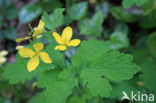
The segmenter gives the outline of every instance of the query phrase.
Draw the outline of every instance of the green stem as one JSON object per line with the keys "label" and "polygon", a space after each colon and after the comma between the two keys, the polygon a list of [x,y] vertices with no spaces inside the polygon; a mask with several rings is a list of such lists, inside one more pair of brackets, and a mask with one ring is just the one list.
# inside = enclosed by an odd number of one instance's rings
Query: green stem
{"label": "green stem", "polygon": [[35,31],[34,30],[29,23],[29,28],[31,29],[31,33]]}
{"label": "green stem", "polygon": [[[28,38],[29,42],[32,43],[31,38]],[[31,37],[31,33],[28,32],[29,37]]]}

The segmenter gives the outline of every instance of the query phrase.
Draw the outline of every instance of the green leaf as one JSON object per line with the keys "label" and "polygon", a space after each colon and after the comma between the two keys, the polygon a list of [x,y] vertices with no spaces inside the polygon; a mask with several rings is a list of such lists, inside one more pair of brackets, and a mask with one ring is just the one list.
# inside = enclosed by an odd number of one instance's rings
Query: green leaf
{"label": "green leaf", "polygon": [[98,41],[94,39],[90,39],[89,42],[83,41],[80,46],[76,55],[73,55],[72,60],[72,65],[74,69],[81,72],[80,76],[82,80],[84,85],[86,85],[94,97],[99,95],[103,97],[107,97],[110,95],[111,87],[108,80],[114,81],[117,82],[130,79],[138,72],[140,68],[132,62],[133,58],[132,55],[126,54],[121,53],[117,51],[110,51],[108,44],[102,41]]}
{"label": "green leaf", "polygon": [[128,25],[127,24],[123,22],[118,21],[116,22],[115,22],[114,26],[115,24],[114,29],[114,31],[117,32],[123,32],[127,34],[128,34],[130,30],[129,29]]}
{"label": "green leaf", "polygon": [[3,16],[4,15],[0,14],[0,29],[3,23]]}
{"label": "green leaf", "polygon": [[79,2],[81,3],[77,3],[73,5],[72,6],[67,12],[69,16],[72,16],[70,17],[74,20],[79,20],[83,18],[85,15],[86,17],[88,6],[87,2]]}
{"label": "green leaf", "polygon": [[110,6],[108,2],[106,1],[102,1],[104,2],[101,2],[96,5],[96,12],[101,11],[103,12],[104,16],[104,18],[107,18],[110,11]]}
{"label": "green leaf", "polygon": [[[16,57],[16,62],[13,64],[8,64],[8,65],[5,70],[3,74],[3,76],[4,78],[9,80],[10,83],[15,84],[20,82],[23,83],[27,80],[29,80],[36,76],[41,74],[45,71],[52,69],[54,69],[56,67],[63,68],[65,64],[63,54],[62,54],[58,51],[52,50],[54,47],[54,43],[52,43],[46,47],[43,51],[47,52],[53,61],[53,63],[51,64],[47,64],[43,62],[40,59],[40,65],[36,68],[37,69],[31,72],[28,72],[27,68],[27,64],[29,59],[25,59],[21,57],[18,54]],[[29,45],[27,46],[32,48],[32,44]]]}
{"label": "green leaf", "polygon": [[153,32],[152,34],[148,36],[147,41],[147,43],[150,53],[156,57],[156,32]]}
{"label": "green leaf", "polygon": [[135,73],[136,74],[140,69],[139,66],[138,66],[133,63],[132,64],[133,58],[133,56],[129,54],[126,54],[120,53],[117,51],[112,51],[114,52],[105,53],[101,56],[95,61],[91,64],[90,68],[94,68],[95,70],[100,71],[102,72],[104,76],[110,80],[118,82],[120,81],[127,80],[131,79]]}
{"label": "green leaf", "polygon": [[65,103],[67,99],[68,96],[72,93],[72,89],[79,84],[78,83],[78,82],[76,78],[71,75],[71,76],[65,79],[61,79],[58,77],[59,73],[59,71],[58,70],[55,70],[47,72],[43,74],[41,74],[43,75],[39,77],[38,82],[38,86],[40,87],[44,87],[46,88],[45,92],[46,94],[46,98],[44,99],[48,99],[44,101],[47,101],[49,103]]}
{"label": "green leaf", "polygon": [[4,34],[6,39],[11,40],[16,40],[17,35],[16,28],[9,26],[11,27],[9,27],[3,31]]}
{"label": "green leaf", "polygon": [[[96,56],[102,55],[105,51],[106,52],[110,50],[109,45],[102,41],[98,41],[92,38],[89,40],[89,44],[87,41],[84,41],[80,44],[82,45],[78,48],[78,52],[74,55],[72,57],[72,65],[77,68],[81,68],[81,67],[89,65],[91,62],[89,61],[93,60]],[[96,54],[96,55],[94,54],[95,52]]]}
{"label": "green leaf", "polygon": [[49,15],[45,12],[44,13],[42,17],[42,19],[45,23],[45,27],[52,31],[54,31],[57,27],[61,26],[64,22],[63,13],[65,9],[63,8],[59,8],[55,10],[54,13],[53,13]]}
{"label": "green leaf", "polygon": [[79,22],[79,25],[80,33],[85,35],[92,36],[96,36],[94,37],[100,36],[103,31],[103,29],[102,25],[104,20],[104,16],[102,11],[98,11],[100,12],[95,13],[93,17],[91,18],[93,19],[88,20],[90,19],[85,19]]}
{"label": "green leaf", "polygon": [[42,93],[39,93],[31,98],[29,102],[30,103],[46,103],[45,100],[46,100],[46,96],[45,92],[40,92]]}
{"label": "green leaf", "polygon": [[18,15],[18,17],[21,23],[26,24],[24,23],[29,23],[30,22],[36,18],[40,15],[42,11],[40,7],[36,5],[27,5],[23,7],[20,11]]}
{"label": "green leaf", "polygon": [[147,0],[123,0],[123,2],[122,3],[124,8],[130,8],[132,5],[137,4],[135,5],[140,6],[144,4]]}
{"label": "green leaf", "polygon": [[103,73],[102,75],[102,72],[95,69],[91,69],[91,68],[89,69],[84,69],[81,74],[81,78],[83,78],[83,83],[86,84],[87,84],[87,86],[93,95],[93,96],[97,96],[100,95],[102,97],[108,97],[110,94],[110,90],[111,92],[112,88],[107,79],[103,78],[102,77]]}
{"label": "green leaf", "polygon": [[42,10],[47,11],[45,12],[50,12],[54,10],[54,9],[61,8],[63,6],[61,2],[58,0],[39,0],[36,4],[42,8]]}
{"label": "green leaf", "polygon": [[130,13],[126,13],[126,11],[122,8],[119,6],[115,6],[117,7],[112,7],[111,9],[111,13],[114,18],[121,21],[128,22],[134,22],[138,20],[139,18],[139,17]]}
{"label": "green leaf", "polygon": [[54,49],[56,45],[55,46],[55,42],[50,42],[50,43],[45,49],[46,52],[51,56],[53,63],[52,63],[56,68],[60,68],[60,69],[65,67],[65,61],[63,53],[61,53],[61,52],[57,50],[58,51],[54,50]]}
{"label": "green leaf", "polygon": [[13,84],[20,83],[18,82],[23,83],[27,80],[29,80],[38,75],[44,72],[45,71],[53,68],[51,64],[49,65],[50,64],[41,63],[41,60],[40,62],[40,66],[38,68],[37,67],[35,71],[29,72],[28,73],[27,67],[28,59],[25,59],[21,57],[18,55],[16,57],[16,63],[14,64],[8,64],[8,65],[4,71],[4,73],[2,74],[4,78],[9,80],[9,83]]}
{"label": "green leaf", "polygon": [[84,97],[76,96],[74,96],[70,98],[67,103],[86,103],[86,101]]}
{"label": "green leaf", "polygon": [[151,91],[156,91],[156,85],[155,87],[156,83],[156,78],[155,77],[156,69],[156,65],[155,61],[154,61],[151,59],[146,59],[146,61],[141,64],[141,68],[143,68],[141,70],[142,74],[140,76],[141,80],[142,78],[143,85],[144,87]]}
{"label": "green leaf", "polygon": [[124,48],[129,46],[129,40],[127,36],[128,35],[123,32],[115,32],[113,33],[112,33],[110,37],[110,41],[108,41],[109,44],[111,49],[114,50],[116,50]]}
{"label": "green leaf", "polygon": [[138,87],[137,87],[134,81],[135,80],[130,80],[132,81],[125,81],[118,83],[113,84],[113,90],[112,90],[110,98],[112,98],[116,99],[121,100],[123,96],[123,91],[126,92],[129,97],[131,97],[131,92],[134,91],[132,92],[136,93],[140,90],[142,89]]}
{"label": "green leaf", "polygon": [[6,15],[7,20],[11,20],[16,18],[17,17],[17,13],[18,13],[17,9],[13,6],[14,7],[11,7],[7,10]]}

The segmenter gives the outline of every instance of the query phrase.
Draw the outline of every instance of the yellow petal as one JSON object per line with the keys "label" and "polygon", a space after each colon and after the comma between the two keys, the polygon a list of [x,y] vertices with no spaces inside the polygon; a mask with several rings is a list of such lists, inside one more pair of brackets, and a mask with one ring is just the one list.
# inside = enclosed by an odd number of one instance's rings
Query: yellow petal
{"label": "yellow petal", "polygon": [[33,46],[36,51],[37,52],[38,52],[44,48],[44,47],[43,43],[36,43],[38,44],[34,44]]}
{"label": "yellow petal", "polygon": [[34,37],[35,37],[43,32],[43,28],[45,24],[41,19],[39,23],[39,24],[37,28],[36,30],[35,28],[35,32],[31,35]]}
{"label": "yellow petal", "polygon": [[16,42],[19,42],[17,43],[24,41],[22,40],[26,40],[30,38],[31,37],[26,37],[24,38],[18,38],[17,37]]}
{"label": "yellow petal", "polygon": [[21,45],[17,45],[19,46],[16,46],[16,50],[19,50],[25,47]]}
{"label": "yellow petal", "polygon": [[6,62],[8,60],[4,57],[0,57],[0,64],[2,64]]}
{"label": "yellow petal", "polygon": [[33,32],[32,36],[35,37],[40,34],[42,33],[42,29],[36,29],[34,33]]}
{"label": "yellow petal", "polygon": [[36,69],[39,64],[39,56],[37,56],[39,55],[35,56],[28,61],[27,67],[29,72],[30,72]]}
{"label": "yellow petal", "polygon": [[76,39],[74,39],[70,41],[69,42],[67,45],[68,46],[74,46],[74,47],[79,45],[81,41],[82,40]]}
{"label": "yellow petal", "polygon": [[20,50],[19,48],[19,53],[21,57],[28,58],[30,58],[35,55],[35,52],[29,48],[21,48]]}
{"label": "yellow petal", "polygon": [[56,45],[55,50],[59,50],[62,51],[66,50],[66,46],[63,46],[59,45],[61,46],[57,46]]}
{"label": "yellow petal", "polygon": [[17,37],[16,42],[18,42],[18,43],[24,40],[24,38],[18,38]]}
{"label": "yellow petal", "polygon": [[43,29],[44,25],[45,25],[44,21],[40,20],[38,25],[38,29]]}
{"label": "yellow petal", "polygon": [[64,40],[62,38],[58,33],[54,32],[53,31],[53,35],[58,44],[62,44],[63,45],[64,44]]}
{"label": "yellow petal", "polygon": [[46,52],[40,52],[40,54],[39,54],[42,61],[46,63],[52,63],[52,61],[49,56]]}
{"label": "yellow petal", "polygon": [[8,51],[4,50],[0,52],[0,56],[4,56],[8,55]]}
{"label": "yellow petal", "polygon": [[72,37],[72,28],[71,27],[67,27],[63,30],[62,37],[66,43],[70,41]]}

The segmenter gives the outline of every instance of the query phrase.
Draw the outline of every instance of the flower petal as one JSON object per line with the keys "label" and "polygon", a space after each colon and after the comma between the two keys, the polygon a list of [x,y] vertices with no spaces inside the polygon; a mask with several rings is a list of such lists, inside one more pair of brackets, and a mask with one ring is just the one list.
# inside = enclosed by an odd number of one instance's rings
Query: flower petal
{"label": "flower petal", "polygon": [[42,29],[36,29],[34,33],[33,32],[32,36],[35,37],[40,34],[42,33]]}
{"label": "flower petal", "polygon": [[38,52],[44,48],[44,44],[42,43],[36,43],[38,44],[34,44],[33,47],[36,51],[37,52]]}
{"label": "flower petal", "polygon": [[20,50],[19,48],[19,53],[21,57],[28,58],[30,58],[34,56],[35,54],[35,52],[29,48],[21,48]]}
{"label": "flower petal", "polygon": [[18,43],[23,42],[21,41],[26,40],[32,37],[26,37],[24,38],[17,38],[16,41]]}
{"label": "flower petal", "polygon": [[52,61],[49,56],[46,52],[40,52],[40,54],[39,54],[42,61],[46,63],[52,63]]}
{"label": "flower petal", "polygon": [[58,44],[62,44],[63,45],[64,44],[64,40],[62,38],[58,33],[54,32],[53,31],[53,35]]}
{"label": "flower petal", "polygon": [[72,28],[71,27],[67,27],[63,30],[62,37],[66,43],[70,41],[72,37]]}
{"label": "flower petal", "polygon": [[35,56],[28,61],[27,67],[29,72],[30,72],[36,69],[39,64],[39,56],[37,56],[39,55]]}
{"label": "flower petal", "polygon": [[37,28],[39,29],[43,29],[43,28],[45,24],[43,20],[40,20]]}
{"label": "flower petal", "polygon": [[58,46],[57,47],[56,45],[55,50],[59,50],[62,51],[66,50],[66,46],[60,45]]}
{"label": "flower petal", "polygon": [[18,38],[17,37],[16,42],[18,42],[18,43],[24,40],[24,38]]}
{"label": "flower petal", "polygon": [[81,41],[82,40],[76,39],[72,39],[74,40],[69,41],[67,45],[68,46],[74,46],[74,47],[79,45]]}
{"label": "flower petal", "polygon": [[0,64],[2,64],[6,62],[8,60],[4,57],[0,57]]}
{"label": "flower petal", "polygon": [[4,50],[0,52],[0,56],[4,56],[8,55],[8,51]]}

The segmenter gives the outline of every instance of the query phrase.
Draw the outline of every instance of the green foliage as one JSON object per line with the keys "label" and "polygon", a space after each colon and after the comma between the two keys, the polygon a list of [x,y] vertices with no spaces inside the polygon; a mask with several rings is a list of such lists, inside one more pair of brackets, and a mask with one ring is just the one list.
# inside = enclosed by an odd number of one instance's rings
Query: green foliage
{"label": "green foliage", "polygon": [[155,47],[156,43],[156,40],[155,42],[156,38],[156,32],[153,32],[147,39],[147,44],[152,55],[154,55],[156,58],[156,45]]}
{"label": "green foliage", "polygon": [[104,20],[104,16],[102,11],[98,11],[100,12],[95,13],[93,17],[90,19],[85,19],[79,22],[79,25],[80,33],[86,35],[91,36],[95,36],[96,37],[101,35],[102,31],[103,31],[102,26]]}
{"label": "green foliage", "polygon": [[[156,67],[155,58],[156,60],[156,34],[154,30],[156,18],[156,2],[152,0],[124,0],[120,1],[104,0],[89,0],[88,2],[84,0],[81,1],[77,0],[38,0],[30,3],[27,1],[21,1],[24,5],[20,7],[22,5],[17,5],[16,0],[12,2],[11,0],[0,0],[0,28],[1,26],[0,35],[0,50],[7,49],[10,53],[6,57],[7,61],[11,62],[15,60],[15,64],[7,63],[0,65],[0,103],[76,103],[113,103],[124,102],[120,100],[122,99],[124,90],[130,97],[131,91],[143,93],[156,93],[156,81],[155,77]],[[18,33],[23,34],[27,34],[27,30],[26,26],[31,22],[32,28],[40,18],[46,23],[40,37],[33,37],[28,41],[26,40],[18,44],[32,49],[33,44],[40,42],[44,43],[44,51],[49,54],[52,64],[47,64],[42,62],[40,57],[40,64],[34,71],[28,72],[27,67],[29,59],[22,58],[15,50],[16,43],[14,42]],[[61,33],[65,26],[71,26],[73,29],[73,34],[72,39],[80,38],[81,40],[80,46],[74,47],[68,47],[66,51],[55,50],[55,48],[58,44],[52,34],[55,30]],[[26,37],[26,35],[21,35],[21,37]]]}
{"label": "green foliage", "polygon": [[44,11],[44,16],[43,14],[42,18],[45,23],[45,27],[52,31],[54,31],[57,27],[61,26],[64,22],[63,19],[64,21],[63,17],[63,13],[65,9],[63,8],[59,8],[61,9],[56,9],[53,14],[49,15],[45,12]]}
{"label": "green foliage", "polygon": [[148,59],[144,62],[143,63],[141,66],[142,68],[141,72],[143,73],[140,75],[140,79],[141,77],[143,82],[144,87],[145,87],[150,90],[152,91],[156,91],[156,86],[155,88],[156,82],[156,78],[152,78],[155,77],[156,67],[156,66],[155,62],[151,59]]}
{"label": "green foliage", "polygon": [[135,15],[130,13],[126,13],[126,11],[121,7],[116,6],[116,7],[111,8],[111,13],[114,18],[121,21],[128,22],[134,22],[138,20],[138,16]]}
{"label": "green foliage", "polygon": [[128,47],[129,43],[129,41],[127,35],[123,32],[115,32],[111,34],[109,44],[111,49],[114,50],[122,49],[123,48]]}
{"label": "green foliage", "polygon": [[17,37],[16,29],[13,27],[9,27],[3,31],[4,34],[6,39],[11,40],[15,40]]}
{"label": "green foliage", "polygon": [[140,6],[146,2],[148,0],[123,0],[123,2],[122,2],[124,7],[126,8],[130,8],[132,5],[137,4],[135,5]]}
{"label": "green foliage", "polygon": [[[39,67],[35,70],[37,71],[29,72],[28,72],[27,68],[27,64],[29,59],[25,59],[21,58],[18,54],[16,57],[16,63],[14,64],[9,64],[6,69],[4,73],[3,72],[3,77],[7,79],[8,79],[11,84],[15,84],[20,82],[23,83],[27,80],[29,80],[36,76],[41,74],[45,71],[48,70],[53,69],[58,66],[59,67],[64,66],[63,64],[64,62],[62,57],[64,56],[59,53],[60,52],[55,51],[51,52],[51,47],[55,47],[52,45],[50,45],[46,47],[45,51],[49,53],[49,55],[50,53],[52,57],[51,57],[54,61],[54,63],[52,64],[46,64],[42,62],[41,62]],[[25,68],[22,67],[24,66]]]}
{"label": "green foliage", "polygon": [[28,23],[36,18],[41,14],[42,10],[39,6],[35,5],[27,5],[23,7],[20,11],[18,15],[18,17],[21,23]]}
{"label": "green foliage", "polygon": [[70,17],[74,20],[79,20],[83,18],[85,15],[86,17],[87,12],[87,8],[88,8],[87,2],[81,2],[73,5],[72,6],[67,12]]}

